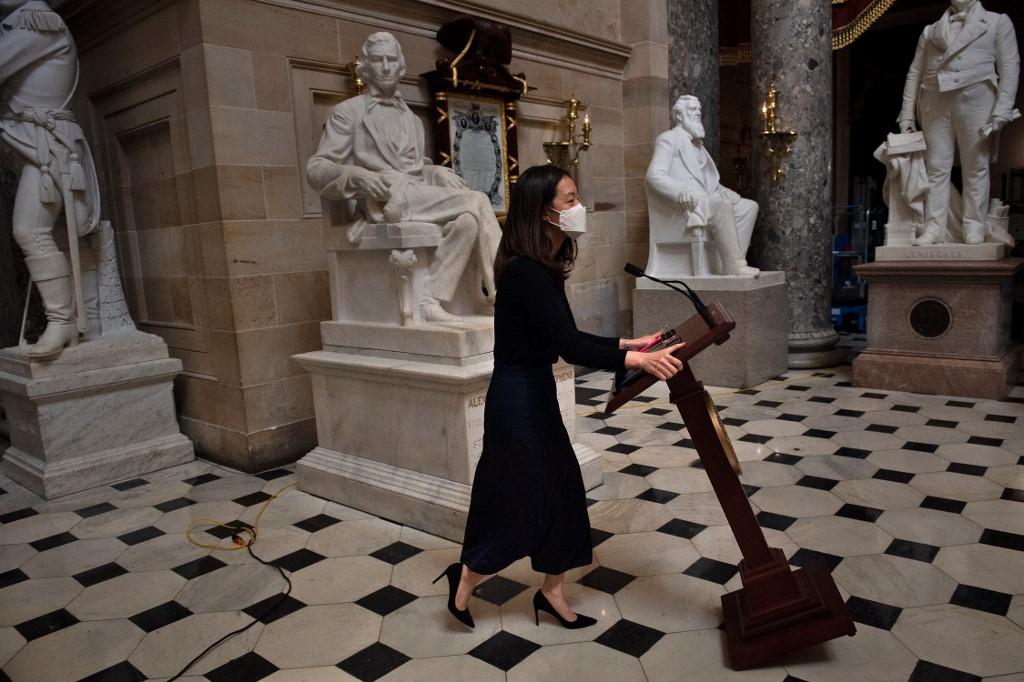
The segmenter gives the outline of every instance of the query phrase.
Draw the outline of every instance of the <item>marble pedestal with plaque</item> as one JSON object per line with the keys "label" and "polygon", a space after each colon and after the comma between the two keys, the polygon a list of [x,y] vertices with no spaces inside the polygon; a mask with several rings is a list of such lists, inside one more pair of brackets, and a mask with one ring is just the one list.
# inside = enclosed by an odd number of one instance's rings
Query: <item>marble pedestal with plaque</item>
{"label": "marble pedestal with plaque", "polygon": [[[399,325],[332,321],[321,324],[324,350],[293,356],[312,376],[319,445],[297,463],[297,472],[301,490],[458,542],[462,541],[473,476],[482,450],[485,398],[492,371],[493,317],[466,316],[461,323]],[[554,369],[562,417],[574,446],[587,490],[603,482],[600,453],[575,441],[575,387],[573,367],[559,364]]]}
{"label": "marble pedestal with plaque", "polygon": [[194,460],[193,444],[178,430],[173,397],[173,379],[183,366],[180,360],[169,357],[166,343],[156,335],[138,332],[109,335],[65,349],[56,361],[42,363],[29,361],[27,348],[13,347],[0,350],[0,395],[9,420],[11,445],[3,455],[3,474],[33,492],[48,499],[110,483]]}
{"label": "marble pedestal with plaque", "polygon": [[[1010,336],[1011,307],[1014,278],[1024,267],[1024,259],[1002,258],[995,260],[926,260],[926,253],[913,260],[882,260],[856,267],[857,274],[869,284],[867,347],[853,362],[853,383],[857,386],[931,394],[1003,399],[1014,384],[1018,370],[1017,353]],[[913,247],[938,252],[942,249],[971,248],[967,245],[937,245],[933,247]]]}
{"label": "marble pedestal with plaque", "polygon": [[[723,305],[737,322],[729,343],[715,351],[694,358],[694,369],[708,385],[744,388],[754,386],[786,372],[788,364],[788,334],[789,330],[787,288],[784,272],[763,271],[756,277],[707,276],[703,277],[683,276],[675,278],[685,281],[708,304],[717,302]],[[644,279],[638,279],[634,296],[633,331],[638,335],[652,333],[692,314],[693,306],[684,296],[660,284]]]}

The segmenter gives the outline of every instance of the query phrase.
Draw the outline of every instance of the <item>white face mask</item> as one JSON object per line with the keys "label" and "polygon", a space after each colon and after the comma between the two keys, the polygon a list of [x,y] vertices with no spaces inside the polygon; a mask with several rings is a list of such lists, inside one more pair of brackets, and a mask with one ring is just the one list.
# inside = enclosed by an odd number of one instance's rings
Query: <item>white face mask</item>
{"label": "white face mask", "polygon": [[557,223],[548,221],[557,227],[571,239],[576,240],[586,232],[586,208],[581,202],[571,208],[563,211],[551,210],[558,214],[559,218]]}

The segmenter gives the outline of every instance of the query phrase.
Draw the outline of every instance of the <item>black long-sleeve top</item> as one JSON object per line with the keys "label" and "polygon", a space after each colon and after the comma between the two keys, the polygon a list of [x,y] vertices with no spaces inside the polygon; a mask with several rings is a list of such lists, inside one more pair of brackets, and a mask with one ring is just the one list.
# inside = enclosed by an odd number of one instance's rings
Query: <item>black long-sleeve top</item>
{"label": "black long-sleeve top", "polygon": [[494,360],[496,364],[504,365],[534,367],[553,364],[559,356],[570,363],[599,369],[618,370],[624,367],[626,351],[618,348],[619,338],[597,336],[578,330],[565,293],[564,280],[554,276],[536,261],[518,256],[509,263],[496,284]]}

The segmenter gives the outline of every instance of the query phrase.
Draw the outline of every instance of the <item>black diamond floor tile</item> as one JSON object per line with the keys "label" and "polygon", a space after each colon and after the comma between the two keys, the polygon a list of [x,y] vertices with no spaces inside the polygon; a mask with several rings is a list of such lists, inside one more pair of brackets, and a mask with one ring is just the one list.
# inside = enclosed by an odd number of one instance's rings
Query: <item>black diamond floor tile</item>
{"label": "black diamond floor tile", "polygon": [[89,506],[75,511],[75,513],[84,518],[95,516],[117,509],[114,505],[106,502],[105,502]]}
{"label": "black diamond floor tile", "polygon": [[940,548],[935,546],[901,539],[895,539],[884,552],[887,554],[916,560],[931,564]]}
{"label": "black diamond floor tile", "polygon": [[781,531],[785,531],[789,526],[796,522],[796,518],[784,515],[761,511],[756,516],[759,525],[764,528],[768,528]]}
{"label": "black diamond floor tile", "polygon": [[945,667],[922,659],[918,661],[908,681],[909,682],[981,682],[982,678],[972,674]]}
{"label": "black diamond floor tile", "polygon": [[643,477],[655,472],[658,468],[649,466],[637,464],[634,463],[627,466],[620,470],[619,473],[620,473]]}
{"label": "black diamond floor tile", "polygon": [[769,436],[755,434],[751,434],[747,433],[742,436],[738,439],[740,441],[753,443],[758,444],[763,444],[768,442],[772,438]]}
{"label": "black diamond floor tile", "polygon": [[252,651],[242,656],[220,666],[206,673],[205,677],[212,682],[257,682],[277,672],[278,668],[272,663]]}
{"label": "black diamond floor tile", "polygon": [[80,621],[69,612],[64,609],[59,609],[14,626],[20,635],[30,641],[76,624]]}
{"label": "black diamond floor tile", "polygon": [[610,538],[614,536],[614,534],[592,527],[591,532],[592,548],[595,548]]}
{"label": "black diamond floor tile", "polygon": [[777,401],[765,400],[761,400],[754,403],[756,407],[757,406],[772,408],[777,408],[784,403]]}
{"label": "black diamond floor tile", "polygon": [[610,594],[614,594],[634,580],[634,576],[612,569],[605,567],[599,566],[578,581],[581,584]]}
{"label": "black diamond floor tile", "polygon": [[644,403],[649,403],[653,402],[657,399],[652,396],[638,395],[640,396],[635,396],[632,400],[637,402]]}
{"label": "black diamond floor tile", "polygon": [[116,665],[83,678],[78,682],[143,682],[148,679],[142,672],[137,669],[127,661],[122,661]]}
{"label": "black diamond floor tile", "polygon": [[923,508],[927,508],[957,514],[961,513],[966,506],[966,502],[934,496],[926,496],[919,506]]}
{"label": "black diamond floor tile", "polygon": [[747,423],[750,420],[736,418],[732,417],[727,417],[721,420],[723,424],[731,426],[740,427]]}
{"label": "black diamond floor tile", "polygon": [[789,560],[789,564],[800,567],[806,567],[813,564],[825,564],[832,572],[841,563],[843,557],[804,548],[800,548]]}
{"label": "black diamond floor tile", "polygon": [[129,572],[114,561],[79,573],[72,577],[85,587],[88,587],[114,578]]}
{"label": "black diamond floor tile", "polygon": [[213,556],[205,556],[198,559],[184,563],[172,569],[177,574],[188,580],[201,576],[221,568],[227,564]]}
{"label": "black diamond floor tile", "polygon": [[627,430],[622,428],[611,426],[606,426],[594,432],[596,433],[606,435],[610,435],[614,436],[622,433]]}
{"label": "black diamond floor tile", "polygon": [[603,421],[609,415],[606,415],[602,412],[593,412],[585,416],[586,418],[598,420]]}
{"label": "black diamond floor tile", "polygon": [[22,519],[37,515],[39,512],[31,508],[22,509],[6,513],[0,516],[0,525],[6,525]]}
{"label": "black diamond floor tile", "polygon": [[470,655],[506,672],[524,660],[533,653],[541,648],[540,645],[505,631],[500,631],[470,651]]}
{"label": "black diamond floor tile", "polygon": [[847,602],[847,606],[854,621],[885,630],[891,630],[902,612],[901,608],[853,596]]}
{"label": "black diamond floor tile", "polygon": [[125,491],[148,484],[148,481],[142,478],[134,478],[132,479],[113,484],[112,487],[120,491]]}
{"label": "black diamond floor tile", "polygon": [[930,443],[911,441],[907,441],[902,447],[902,449],[928,453],[933,453],[938,449],[938,445]]}
{"label": "black diamond floor tile", "polygon": [[796,422],[801,422],[806,419],[806,415],[786,414],[784,413],[775,418],[783,421]]}
{"label": "black diamond floor tile", "polygon": [[1024,551],[1024,535],[990,529],[985,529],[979,542],[985,544],[1001,547],[1018,551]]}
{"label": "black diamond floor tile", "polygon": [[910,413],[916,413],[920,410],[920,406],[905,405],[897,404],[890,408],[893,412],[894,411]]}
{"label": "black diamond floor tile", "polygon": [[879,399],[884,399],[890,396],[886,394],[874,392],[867,392],[860,395],[864,398]]}
{"label": "black diamond floor tile", "polygon": [[967,440],[968,444],[984,445],[994,447],[1002,447],[1003,439],[979,436],[972,436]]}
{"label": "black diamond floor tile", "polygon": [[148,540],[165,535],[163,531],[155,527],[149,526],[138,530],[129,532],[122,535],[118,536],[119,540],[128,545],[132,545],[139,544]]}
{"label": "black diamond floor tile", "polygon": [[1006,415],[993,414],[989,414],[984,417],[985,421],[997,422],[1002,423],[1015,423],[1017,418],[1012,416]]}
{"label": "black diamond floor tile", "polygon": [[644,654],[664,636],[662,632],[653,628],[625,619],[621,619],[595,639],[597,643],[638,658]]}
{"label": "black diamond floor tile", "polygon": [[286,469],[278,468],[256,474],[257,477],[268,481],[287,476],[292,473]]}
{"label": "black diamond floor tile", "polygon": [[793,384],[786,387],[786,390],[798,391],[803,392],[810,390],[811,387],[803,385]]}
{"label": "black diamond floor tile", "polygon": [[186,497],[180,497],[154,505],[154,508],[166,513],[195,504],[196,502]]}
{"label": "black diamond floor tile", "polygon": [[665,422],[658,425],[656,428],[664,430],[673,431],[679,431],[685,428],[685,425],[680,423],[674,422]]}
{"label": "black diamond floor tile", "polygon": [[[208,534],[219,539],[225,539],[234,536],[244,529],[251,528],[251,525],[238,519],[226,522],[220,525],[212,526],[204,531]],[[246,534],[240,537],[248,537]]]}
{"label": "black diamond floor tile", "polygon": [[866,427],[866,431],[889,434],[895,433],[899,428],[895,426],[886,425],[882,424],[871,424]]}
{"label": "black diamond floor tile", "polygon": [[79,540],[74,535],[69,532],[63,532],[40,539],[29,543],[37,552],[41,552],[61,546]]}
{"label": "black diamond floor tile", "polygon": [[298,528],[314,533],[336,524],[340,522],[340,520],[329,515],[325,514],[319,514],[294,524]]}
{"label": "black diamond floor tile", "polygon": [[859,459],[863,459],[872,453],[868,450],[849,447],[841,447],[833,454],[841,456]]}
{"label": "black diamond floor tile", "polygon": [[911,473],[887,469],[879,469],[872,477],[876,479],[885,480],[900,483],[908,483],[914,478],[915,474]]}
{"label": "black diamond floor tile", "polygon": [[388,585],[359,599],[355,603],[381,616],[385,616],[416,600],[416,596],[393,586]]}
{"label": "black diamond floor tile", "polygon": [[663,504],[664,504],[678,497],[678,493],[654,488],[650,488],[636,496],[638,499]]}
{"label": "black diamond floor tile", "polygon": [[808,437],[820,438],[829,440],[835,436],[837,432],[821,429],[813,428],[801,434]]}
{"label": "black diamond floor tile", "polygon": [[500,606],[518,595],[528,588],[528,586],[500,575],[495,575],[478,586],[474,592],[474,596],[478,597],[495,605]]}
{"label": "black diamond floor tile", "polygon": [[373,557],[391,564],[396,565],[424,551],[417,547],[399,541],[378,550],[369,555]]}
{"label": "black diamond floor tile", "polygon": [[1002,616],[1007,614],[1013,595],[965,584],[959,584],[949,603]]}
{"label": "black diamond floor tile", "polygon": [[826,404],[830,404],[834,402],[837,398],[822,396],[814,396],[810,398],[809,397],[808,402],[821,403]]}
{"label": "black diamond floor tile", "polygon": [[183,482],[191,486],[197,486],[214,481],[218,480],[222,477],[209,473],[205,473],[198,476],[182,480]]}
{"label": "black diamond floor tile", "polygon": [[[673,446],[694,449],[694,444],[692,440],[688,438],[685,438],[673,443]],[[1024,459],[1024,457],[1021,458]]]}
{"label": "black diamond floor tile", "polygon": [[733,565],[704,557],[701,557],[683,572],[684,574],[720,584],[724,584],[730,580],[738,571],[737,567]]}
{"label": "black diamond floor tile", "polygon": [[760,488],[760,487],[747,484],[741,484],[745,494],[748,498],[754,495]]}
{"label": "black diamond floor tile", "polygon": [[274,565],[278,566],[291,573],[294,573],[302,570],[325,559],[326,557],[309,549],[303,548],[272,561]]}
{"label": "black diamond floor tile", "polygon": [[19,569],[13,569],[0,574],[0,589],[22,582],[29,579],[25,573]]}
{"label": "black diamond floor tile", "polygon": [[237,498],[232,501],[244,507],[254,506],[255,505],[260,504],[271,498],[271,495],[262,491],[259,491]]}
{"label": "black diamond floor tile", "polygon": [[630,454],[640,449],[638,446],[636,446],[624,443],[619,443],[606,449],[606,451],[621,454]]}
{"label": "black diamond floor tile", "polygon": [[372,682],[388,674],[411,660],[408,656],[380,642],[376,642],[337,664],[338,668],[364,682]]}
{"label": "black diamond floor tile", "polygon": [[852,504],[844,504],[836,513],[836,515],[848,518],[872,523],[876,521],[883,512],[883,510]]}
{"label": "black diamond floor tile", "polygon": [[803,459],[801,456],[777,452],[775,452],[765,458],[765,461],[789,465],[794,465]]}
{"label": "black diamond floor tile", "polygon": [[191,611],[175,601],[169,601],[130,617],[131,621],[137,626],[148,633],[192,615]]}
{"label": "black diamond floor tile", "polygon": [[1012,488],[1005,488],[1001,496],[1001,499],[1019,502],[1024,502],[1024,490]]}
{"label": "black diamond floor tile", "polygon": [[756,395],[760,393],[760,391],[753,389],[745,389],[735,392],[739,395]]}
{"label": "black diamond floor tile", "polygon": [[268,624],[306,607],[304,603],[288,595],[276,594],[246,607],[243,611],[251,617],[260,620],[263,624]]}
{"label": "black diamond floor tile", "polygon": [[861,417],[865,414],[863,411],[848,409],[839,409],[833,414],[836,416],[850,417],[857,418]]}
{"label": "black diamond floor tile", "polygon": [[704,530],[707,526],[700,524],[687,521],[682,519],[674,518],[656,530],[660,532],[687,539],[691,539]]}
{"label": "black diamond floor tile", "polygon": [[670,413],[672,411],[667,409],[657,408],[650,408],[642,413],[646,414],[658,416],[663,416]]}
{"label": "black diamond floor tile", "polygon": [[925,425],[930,426],[941,428],[955,429],[958,425],[958,422],[954,421],[937,419],[929,419]]}
{"label": "black diamond floor tile", "polygon": [[970,408],[974,407],[976,403],[967,401],[950,400],[945,403],[946,406],[957,407]]}
{"label": "black diamond floor tile", "polygon": [[809,475],[805,475],[795,483],[796,485],[804,487],[828,491],[837,485],[839,481],[832,479]]}
{"label": "black diamond floor tile", "polygon": [[958,473],[967,475],[978,476],[984,476],[987,469],[987,467],[962,463],[952,462],[947,468],[948,472]]}

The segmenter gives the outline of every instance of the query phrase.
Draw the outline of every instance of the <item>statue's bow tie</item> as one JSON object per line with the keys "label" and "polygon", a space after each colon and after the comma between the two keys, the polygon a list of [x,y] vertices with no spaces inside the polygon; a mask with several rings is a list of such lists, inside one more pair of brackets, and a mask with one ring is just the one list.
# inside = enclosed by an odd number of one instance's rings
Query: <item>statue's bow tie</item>
{"label": "statue's bow tie", "polygon": [[964,22],[966,18],[966,12],[959,12],[950,15],[949,22]]}

